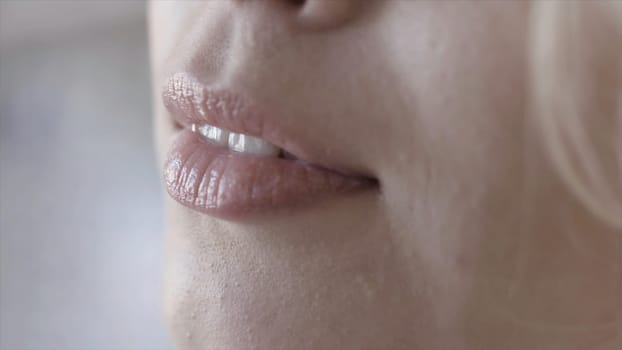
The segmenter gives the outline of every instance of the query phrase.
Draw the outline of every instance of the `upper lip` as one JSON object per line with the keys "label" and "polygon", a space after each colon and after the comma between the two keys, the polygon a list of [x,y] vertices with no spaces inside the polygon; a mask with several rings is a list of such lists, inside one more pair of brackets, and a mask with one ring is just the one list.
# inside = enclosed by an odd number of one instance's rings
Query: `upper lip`
{"label": "upper lip", "polygon": [[208,87],[187,73],[178,73],[170,77],[162,93],[162,98],[166,108],[177,123],[187,128],[194,124],[206,123],[232,132],[244,134],[261,138],[271,143],[289,153],[299,158],[304,158],[307,152],[295,142],[286,136],[282,130],[269,118],[269,114],[264,113],[246,97],[226,89],[220,89],[216,87]]}

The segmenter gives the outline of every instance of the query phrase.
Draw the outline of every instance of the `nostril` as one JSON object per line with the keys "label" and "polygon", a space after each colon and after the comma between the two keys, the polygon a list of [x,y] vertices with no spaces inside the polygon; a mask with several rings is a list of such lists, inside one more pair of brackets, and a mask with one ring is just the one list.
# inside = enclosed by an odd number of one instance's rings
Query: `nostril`
{"label": "nostril", "polygon": [[356,0],[301,0],[303,1],[296,0],[302,6],[299,18],[301,23],[307,27],[318,30],[328,29],[339,26],[348,21],[355,12],[357,8],[364,1]]}
{"label": "nostril", "polygon": [[287,0],[288,3],[294,6],[302,6],[307,1],[305,0]]}

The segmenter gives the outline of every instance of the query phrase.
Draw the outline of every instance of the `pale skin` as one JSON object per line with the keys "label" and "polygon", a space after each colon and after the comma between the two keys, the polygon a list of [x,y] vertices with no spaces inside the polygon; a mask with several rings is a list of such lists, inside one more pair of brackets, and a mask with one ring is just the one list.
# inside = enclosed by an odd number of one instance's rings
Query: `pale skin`
{"label": "pale skin", "polygon": [[526,46],[530,1],[343,1],[338,5],[319,0],[311,6],[305,2],[224,0],[203,2],[155,1],[149,4],[157,148],[162,159],[174,136],[173,125],[158,96],[167,76],[192,66],[204,79],[227,83],[249,93],[284,117],[285,122],[335,162],[378,179],[378,190],[340,197],[283,214],[268,214],[246,223],[224,221],[193,211],[167,198],[167,256],[165,276],[165,315],[176,346],[180,349],[616,349],[622,345],[622,235],[588,213],[559,179],[543,150],[526,115]]}

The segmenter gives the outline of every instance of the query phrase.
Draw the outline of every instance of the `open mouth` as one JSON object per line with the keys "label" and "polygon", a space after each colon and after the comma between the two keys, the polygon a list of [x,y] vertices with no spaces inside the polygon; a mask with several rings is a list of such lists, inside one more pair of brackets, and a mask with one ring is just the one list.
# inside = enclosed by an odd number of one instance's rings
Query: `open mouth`
{"label": "open mouth", "polygon": [[264,213],[279,209],[307,205],[329,197],[375,187],[376,182],[368,177],[348,174],[338,169],[328,168],[299,155],[306,154],[304,148],[287,139],[282,130],[246,103],[240,97],[229,92],[209,90],[187,74],[178,74],[173,76],[163,94],[164,103],[175,120],[182,128],[172,146],[165,163],[164,175],[167,191],[179,203],[203,213],[225,219],[237,220],[254,213]]}
{"label": "open mouth", "polygon": [[204,137],[205,140],[216,146],[227,148],[231,151],[243,154],[270,157],[277,157],[295,160],[298,158],[284,150],[277,147],[269,142],[257,137],[240,133],[234,133],[227,130],[206,123],[198,124],[193,123],[190,127],[192,131],[197,133]]}

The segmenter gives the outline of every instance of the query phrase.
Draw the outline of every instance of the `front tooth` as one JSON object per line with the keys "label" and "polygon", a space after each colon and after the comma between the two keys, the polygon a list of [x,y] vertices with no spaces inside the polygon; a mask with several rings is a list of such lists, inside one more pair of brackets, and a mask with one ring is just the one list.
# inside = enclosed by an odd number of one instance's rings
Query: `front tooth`
{"label": "front tooth", "polygon": [[197,127],[197,131],[206,138],[215,144],[221,146],[227,146],[229,137],[229,132],[214,126],[205,124]]}
{"label": "front tooth", "polygon": [[266,141],[260,138],[255,137],[231,132],[229,135],[228,144],[230,149],[237,152],[257,155],[268,156],[276,156],[280,153],[280,149]]}

